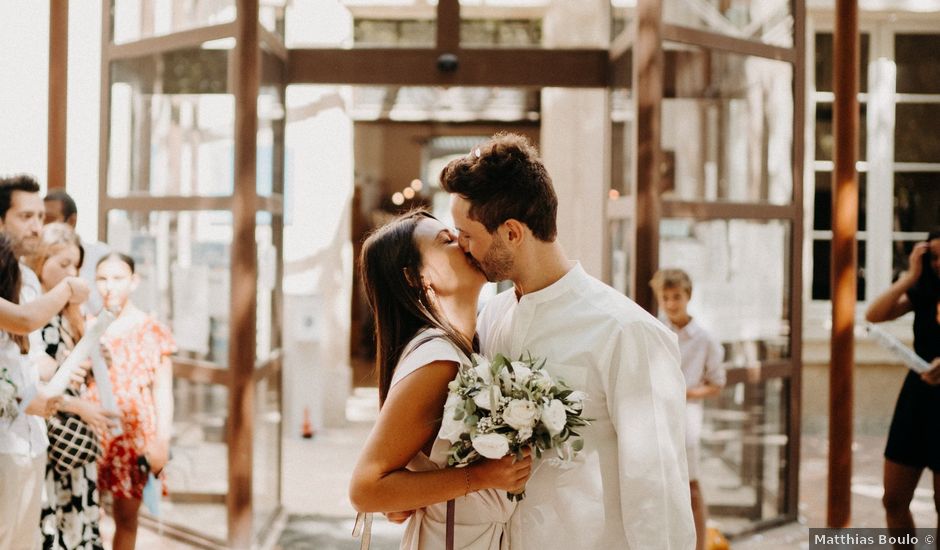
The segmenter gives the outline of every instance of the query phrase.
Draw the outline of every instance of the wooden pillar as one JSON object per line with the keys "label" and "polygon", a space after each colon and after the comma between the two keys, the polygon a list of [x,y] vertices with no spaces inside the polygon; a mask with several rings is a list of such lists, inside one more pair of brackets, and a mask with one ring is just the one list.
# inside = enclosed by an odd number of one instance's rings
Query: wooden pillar
{"label": "wooden pillar", "polygon": [[833,177],[832,308],[831,362],[830,369],[829,475],[827,513],[827,527],[838,528],[849,526],[851,514],[851,493],[853,421],[854,322],[856,303],[856,241],[858,202],[858,179],[855,165],[858,148],[858,115],[859,49],[858,8],[856,0],[837,0],[834,39],[834,132],[835,144]]}
{"label": "wooden pillar", "polygon": [[66,184],[66,155],[67,99],[68,37],[68,16],[69,4],[68,0],[50,0],[49,31],[48,102],[47,167],[47,189],[64,189]]}
{"label": "wooden pillar", "polygon": [[636,36],[633,51],[633,77],[636,111],[636,121],[634,135],[634,145],[636,153],[634,185],[636,230],[634,247],[635,251],[633,287],[637,303],[649,311],[655,311],[655,302],[649,282],[658,267],[660,210],[661,152],[661,116],[663,89],[664,57],[662,47],[662,0],[638,0],[636,10]]}
{"label": "wooden pillar", "polygon": [[235,159],[233,210],[233,234],[230,271],[231,291],[228,361],[229,365],[228,467],[229,489],[226,498],[228,513],[228,542],[230,548],[247,549],[252,547],[252,515],[253,421],[255,405],[255,385],[253,379],[256,350],[256,312],[257,260],[255,235],[257,202],[256,171],[257,100],[260,83],[259,14],[258,0],[237,0],[234,92],[235,98]]}

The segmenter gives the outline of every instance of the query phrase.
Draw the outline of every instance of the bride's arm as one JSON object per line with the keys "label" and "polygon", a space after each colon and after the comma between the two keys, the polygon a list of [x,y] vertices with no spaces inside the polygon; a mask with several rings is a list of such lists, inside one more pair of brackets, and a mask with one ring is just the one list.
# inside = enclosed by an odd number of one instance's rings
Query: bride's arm
{"label": "bride's arm", "polygon": [[514,463],[511,456],[498,460],[482,460],[466,468],[451,468],[422,472],[411,472],[404,468],[436,433],[447,396],[447,384],[456,376],[457,368],[456,363],[439,361],[420,368],[400,381],[389,393],[354,470],[349,491],[350,501],[358,512],[389,512],[416,509],[462,496],[469,492],[492,488],[514,491],[523,488],[530,472],[531,458]]}

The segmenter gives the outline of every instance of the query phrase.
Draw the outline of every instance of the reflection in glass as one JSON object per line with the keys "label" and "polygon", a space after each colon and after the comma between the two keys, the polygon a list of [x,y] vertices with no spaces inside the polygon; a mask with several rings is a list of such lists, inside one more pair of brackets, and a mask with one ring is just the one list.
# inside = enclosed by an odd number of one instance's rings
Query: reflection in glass
{"label": "reflection in glass", "polygon": [[252,480],[253,510],[253,520],[252,525],[255,537],[262,535],[269,527],[279,507],[280,497],[279,485],[281,453],[281,442],[280,437],[281,425],[279,375],[275,374],[258,380],[255,392],[255,402]]}
{"label": "reflection in glass", "polygon": [[[813,274],[811,296],[812,300],[831,300],[831,240],[823,239],[813,241]],[[865,298],[866,282],[865,270],[866,260],[866,240],[857,240],[857,277],[856,282],[857,288],[856,299],[862,302]]]}
{"label": "reflection in glass", "polygon": [[631,284],[633,275],[631,269],[632,231],[632,222],[628,219],[616,219],[609,222],[610,241],[610,285],[624,295],[631,296],[632,292]]}
{"label": "reflection in glass", "polygon": [[896,108],[895,145],[895,162],[923,162],[940,163],[940,133],[936,128],[937,121],[940,120],[940,103],[897,103]]}
{"label": "reflection in glass", "polygon": [[[816,33],[815,38],[815,91],[833,92],[832,82],[833,72],[833,33]],[[865,94],[868,90],[868,73],[870,38],[869,33],[860,33],[860,46],[859,92]]]}
{"label": "reflection in glass", "polygon": [[940,93],[940,34],[895,34],[895,60],[897,67],[896,91],[900,93],[933,94]]}
{"label": "reflection in glass", "polygon": [[113,4],[112,14],[113,42],[117,44],[135,41],[154,36],[164,35],[190,29],[231,22],[235,20],[236,14],[235,0],[193,0],[185,2],[171,1],[127,0],[111,0]]}
{"label": "reflection in glass", "polygon": [[[815,142],[815,159],[829,161],[833,160],[835,141],[833,134],[833,124],[834,116],[832,103],[822,102],[816,104]],[[858,159],[863,161],[867,159],[867,104],[859,103],[859,123],[858,127],[859,135]]]}
{"label": "reflection in glass", "polygon": [[790,237],[789,223],[779,221],[717,220],[696,222],[684,219],[663,219],[660,225],[659,263],[661,268],[677,268],[685,270],[693,281],[693,291],[689,309],[720,341],[731,348],[725,359],[735,366],[751,365],[758,361],[788,358],[790,354],[788,312],[790,285],[789,279]]}
{"label": "reflection in glass", "polygon": [[791,2],[787,0],[665,0],[663,4],[663,22],[701,29],[739,38],[785,47],[793,47],[793,18],[791,12]]}
{"label": "reflection in glass", "polygon": [[663,178],[664,198],[687,200],[788,203],[792,200],[792,108],[792,66],[785,62],[672,46],[667,52],[666,98],[663,102],[662,118]]}
{"label": "reflection in glass", "polygon": [[113,197],[144,193],[152,195],[224,195],[231,194],[233,183],[234,117],[234,96],[227,91],[228,50],[193,49],[146,57],[112,62],[111,106],[109,151],[108,193]]}
{"label": "reflection in glass", "polygon": [[[787,434],[790,384],[787,379],[775,378],[761,382],[728,384],[717,398],[707,400],[701,442],[701,460],[700,481],[709,509],[710,515],[720,522],[724,533],[734,535],[752,529],[755,523],[779,517],[785,513],[787,455],[790,442]],[[735,376],[731,368],[728,376]]]}
{"label": "reflection in glass", "polygon": [[519,88],[456,87],[446,88],[441,87],[397,86],[379,87],[357,86],[353,88],[352,117],[358,121],[390,120],[397,121],[442,121],[463,122],[498,121],[502,122],[539,120],[540,96],[538,90]]}
{"label": "reflection in glass", "polygon": [[940,172],[918,173],[895,172],[894,181],[894,213],[893,230],[901,232],[928,232],[940,225]]}

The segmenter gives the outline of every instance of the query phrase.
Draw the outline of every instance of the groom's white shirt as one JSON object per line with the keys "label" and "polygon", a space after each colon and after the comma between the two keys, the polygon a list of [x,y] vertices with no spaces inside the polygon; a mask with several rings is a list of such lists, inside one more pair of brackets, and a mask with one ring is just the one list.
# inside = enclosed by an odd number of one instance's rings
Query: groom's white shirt
{"label": "groom's white shirt", "polygon": [[635,303],[588,274],[577,263],[563,278],[546,288],[523,296],[518,301],[512,288],[491,299],[480,314],[478,329],[483,354],[489,357],[499,352],[514,359],[527,352],[546,361],[549,372],[588,394],[583,416],[594,419],[589,427],[581,429],[585,444],[572,469],[561,469],[545,462],[537,465],[526,487],[526,497],[519,505],[510,523],[512,550],[575,549],[687,550],[696,546],[685,451],[685,387],[675,335]]}

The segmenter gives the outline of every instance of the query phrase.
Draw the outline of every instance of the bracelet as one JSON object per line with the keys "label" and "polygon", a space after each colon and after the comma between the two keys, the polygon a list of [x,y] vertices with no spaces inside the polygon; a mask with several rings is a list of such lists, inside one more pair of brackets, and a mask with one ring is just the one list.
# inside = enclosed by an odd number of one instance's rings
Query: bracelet
{"label": "bracelet", "polygon": [[467,496],[471,491],[471,483],[470,470],[468,466],[465,470],[466,488],[464,496]]}

